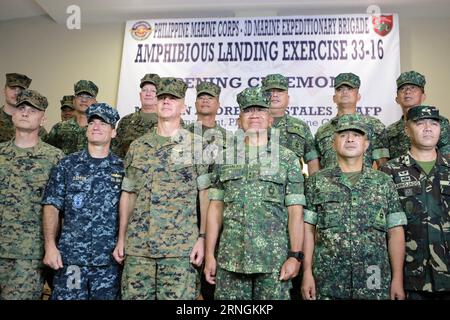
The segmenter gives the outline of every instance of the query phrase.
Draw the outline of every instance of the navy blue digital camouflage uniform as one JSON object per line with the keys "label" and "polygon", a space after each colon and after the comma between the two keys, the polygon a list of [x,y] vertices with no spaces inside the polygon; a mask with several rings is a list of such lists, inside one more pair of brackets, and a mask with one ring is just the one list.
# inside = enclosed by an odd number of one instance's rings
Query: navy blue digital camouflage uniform
{"label": "navy blue digital camouflage uniform", "polygon": [[52,299],[117,299],[119,294],[120,270],[112,255],[117,240],[118,226],[118,206],[121,189],[121,184],[124,174],[123,161],[111,153],[105,159],[93,159],[86,149],[64,158],[53,170],[44,195],[43,204],[55,206],[60,212],[64,212],[61,237],[58,244],[64,267],[56,272]]}

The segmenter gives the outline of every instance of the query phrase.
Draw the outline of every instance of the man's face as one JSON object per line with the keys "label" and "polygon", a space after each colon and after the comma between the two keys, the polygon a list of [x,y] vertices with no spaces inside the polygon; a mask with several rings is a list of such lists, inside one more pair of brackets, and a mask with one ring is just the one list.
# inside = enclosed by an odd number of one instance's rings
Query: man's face
{"label": "man's face", "polygon": [[333,96],[333,100],[338,106],[343,105],[356,105],[359,100],[360,100],[359,89],[357,88],[352,88],[346,85],[342,85],[335,89],[335,93]]}
{"label": "man's face", "polygon": [[37,130],[39,130],[40,126],[44,123],[45,119],[44,115],[44,111],[37,109],[26,103],[22,103],[17,107],[16,111],[12,114],[12,119],[14,126],[22,131],[26,131],[31,132]]}
{"label": "man's face", "polygon": [[268,129],[272,125],[273,119],[269,112],[269,108],[259,107],[260,106],[249,107],[241,111],[239,118],[240,120],[240,125],[245,132],[259,132]]}
{"label": "man's face", "polygon": [[111,125],[107,123],[102,119],[98,117],[92,116],[89,120],[86,134],[88,142],[94,145],[103,146],[109,144],[112,138],[116,137],[116,131]]}
{"label": "man's face", "polygon": [[180,119],[181,115],[185,110],[184,99],[178,98],[172,95],[168,94],[164,94],[159,96],[158,95],[157,112],[158,117],[164,120],[175,119]]}
{"label": "man's face", "polygon": [[74,107],[76,111],[83,113],[85,113],[86,110],[91,104],[96,103],[96,99],[88,93],[86,92],[82,92],[76,95],[75,94],[74,103]]}
{"label": "man's face", "polygon": [[362,157],[364,153],[367,149],[369,145],[369,142],[364,134],[360,132],[351,130],[346,130],[344,131],[335,133],[334,137],[333,146],[338,156],[345,158],[355,158]]}
{"label": "man's face", "polygon": [[420,149],[434,149],[438,142],[441,130],[439,121],[432,119],[421,119],[417,121],[407,121],[407,125],[405,129],[407,134],[411,140],[411,144],[415,146]]}
{"label": "man's face", "polygon": [[413,106],[421,105],[424,100],[425,102],[426,96],[422,88],[418,86],[411,84],[406,84],[402,86],[397,90],[396,102],[401,106],[403,111],[406,112]]}
{"label": "man's face", "polygon": [[7,105],[14,106],[17,102],[17,98],[18,94],[22,91],[22,88],[18,86],[8,87],[10,86],[5,86],[4,93],[5,97],[5,101]]}
{"label": "man's face", "polygon": [[196,97],[195,105],[197,113],[197,114],[202,115],[213,115],[215,116],[220,105],[218,98],[205,93],[203,93]]}
{"label": "man's face", "polygon": [[74,110],[66,106],[61,109],[61,120],[64,121],[68,120],[73,117]]}
{"label": "man's face", "polygon": [[287,90],[275,89],[271,89],[267,92],[269,92],[271,96],[270,110],[276,113],[284,113],[286,110],[288,106],[289,102],[289,97],[288,92]]}
{"label": "man's face", "polygon": [[157,97],[156,95],[157,91],[155,85],[154,85],[150,83],[146,83],[141,89],[140,93],[140,97],[141,105],[145,107],[152,107],[155,109],[151,112],[156,112]]}

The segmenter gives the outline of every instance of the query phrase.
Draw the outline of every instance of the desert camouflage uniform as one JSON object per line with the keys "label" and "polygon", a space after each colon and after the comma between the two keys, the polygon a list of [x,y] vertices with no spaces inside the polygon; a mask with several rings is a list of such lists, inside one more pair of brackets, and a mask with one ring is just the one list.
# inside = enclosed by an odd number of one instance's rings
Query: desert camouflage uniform
{"label": "desert camouflage uniform", "polygon": [[117,134],[116,138],[112,141],[112,149],[115,154],[122,158],[124,158],[128,150],[131,143],[138,138],[149,132],[151,128],[155,127],[157,124],[157,118],[156,113],[152,113],[148,114],[149,118],[142,116],[142,111],[137,111],[133,113],[128,115],[127,115],[121,119],[118,125],[117,130]]}
{"label": "desert camouflage uniform", "polygon": [[393,178],[396,187],[404,210],[408,220],[406,231],[406,258],[405,262],[404,285],[405,290],[428,292],[450,291],[450,175],[450,163],[439,152],[436,161],[430,173],[426,174],[411,156],[406,154],[389,162],[381,169]]}
{"label": "desert camouflage uniform", "polygon": [[77,122],[75,117],[71,119],[55,124],[47,136],[46,142],[60,149],[67,155],[71,154],[75,152],[80,151],[87,146],[86,127],[80,127]]}
{"label": "desert camouflage uniform", "polygon": [[[388,145],[385,127],[381,122],[381,121],[373,117],[355,114],[355,117],[359,118],[370,130],[368,137],[370,142],[370,146],[365,153],[364,158],[364,165],[372,168],[373,161],[385,157],[389,158],[389,152],[386,146]],[[321,168],[334,167],[337,163],[337,158],[333,146],[333,138],[336,127],[340,117],[336,116],[327,123],[321,126],[316,133],[315,140],[316,148],[319,154]]]}
{"label": "desert camouflage uniform", "polygon": [[306,199],[305,222],[316,226],[316,240],[313,258],[313,274],[315,278],[318,299],[389,299],[389,292],[391,273],[386,237],[387,229],[406,224],[406,218],[401,206],[394,186],[389,176],[381,172],[365,167],[358,182],[354,186],[337,166],[325,169],[311,176],[306,183]]}
{"label": "desert camouflage uniform", "polygon": [[[126,258],[122,282],[122,295],[124,299],[194,299],[198,293],[197,272],[189,262],[189,255],[198,237],[198,232],[196,206],[198,190],[204,189],[209,186],[208,166],[192,163],[193,156],[196,151],[193,145],[194,135],[188,131],[181,129],[177,135],[160,145],[155,127],[151,132],[139,138],[132,143],[125,159],[126,174],[122,186],[122,190],[136,194],[136,203],[128,224],[125,243]],[[169,282],[162,283],[158,280],[161,276]],[[203,152],[201,142],[199,152]]]}
{"label": "desert camouflage uniform", "polygon": [[[15,134],[15,129],[14,125],[12,121],[12,116],[8,114],[4,111],[4,107],[3,107],[1,108],[0,109],[0,143],[8,141],[14,138]],[[40,127],[39,133],[39,137],[44,141],[46,140],[47,132],[44,127]]]}
{"label": "desert camouflage uniform", "polygon": [[36,299],[40,298],[43,286],[41,258],[43,258],[44,248],[42,229],[42,208],[40,203],[51,169],[63,156],[61,151],[41,141],[33,148],[22,149],[15,146],[13,140],[0,144],[0,283],[0,299]]}
{"label": "desert camouflage uniform", "polygon": [[[64,158],[54,169],[46,189],[42,204],[55,206],[60,212],[64,212],[61,236],[58,244],[64,267],[56,272],[54,283],[53,299],[88,299],[87,288],[87,281],[96,281],[100,283],[99,287],[93,286],[89,296],[93,299],[115,299],[119,292],[119,277],[118,266],[111,255],[117,241],[118,223],[118,204],[121,190],[120,186],[124,175],[123,162],[116,156],[110,153],[106,159],[93,159],[88,153],[86,149]],[[75,266],[81,269],[81,287],[76,289],[67,287],[68,271]],[[101,279],[96,278],[101,275]]]}
{"label": "desert camouflage uniform", "polygon": [[[405,121],[402,115],[402,118],[396,122],[387,127],[386,131],[390,158],[394,159],[409,152],[411,145],[409,137],[405,134]],[[449,120],[446,118],[441,116],[440,124],[441,128],[441,132],[437,147],[439,148],[439,150],[444,156],[449,157],[450,155],[450,129]]]}

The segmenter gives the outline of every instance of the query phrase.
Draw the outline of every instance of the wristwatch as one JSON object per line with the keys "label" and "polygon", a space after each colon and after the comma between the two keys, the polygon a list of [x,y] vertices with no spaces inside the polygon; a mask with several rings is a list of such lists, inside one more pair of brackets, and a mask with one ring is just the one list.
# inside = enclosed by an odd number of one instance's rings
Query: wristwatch
{"label": "wristwatch", "polygon": [[304,253],[302,251],[292,252],[294,251],[289,251],[288,254],[288,258],[292,257],[296,259],[298,260],[296,261],[302,262],[304,258]]}

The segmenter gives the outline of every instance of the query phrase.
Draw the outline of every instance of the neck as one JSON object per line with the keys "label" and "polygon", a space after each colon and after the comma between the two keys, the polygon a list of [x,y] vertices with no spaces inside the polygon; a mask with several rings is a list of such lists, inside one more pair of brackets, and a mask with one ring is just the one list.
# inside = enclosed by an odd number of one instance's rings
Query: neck
{"label": "neck", "polygon": [[424,161],[424,162],[436,160],[437,156],[437,152],[435,148],[420,149],[414,146],[411,146],[410,153],[413,159],[417,161]]}
{"label": "neck", "polygon": [[77,124],[81,127],[86,127],[88,125],[87,118],[86,114],[85,113],[81,113],[77,111],[76,114],[76,120]]}
{"label": "neck", "polygon": [[352,114],[356,113],[356,105],[341,105],[339,106],[338,107],[338,111],[337,116],[341,116],[347,114]]}
{"label": "neck", "polygon": [[15,110],[15,106],[13,106],[7,103],[6,102],[3,109],[5,113],[11,116],[12,116],[12,115]]}
{"label": "neck", "polygon": [[175,122],[175,120],[170,120],[166,121],[160,118],[158,118],[157,130],[157,134],[161,136],[167,137],[171,137],[176,135],[180,129],[181,127],[180,122],[181,118],[177,118]]}
{"label": "neck", "polygon": [[257,133],[252,133],[248,134],[245,141],[247,145],[252,146],[258,146],[267,145],[268,141],[268,130],[263,130]]}
{"label": "neck", "polygon": [[19,131],[17,128],[16,131],[14,143],[17,147],[22,148],[30,148],[36,146],[39,142],[39,129],[32,131]]}
{"label": "neck", "polygon": [[363,165],[363,158],[362,156],[357,158],[346,158],[340,157],[338,154],[338,164],[342,172],[355,172],[362,171]]}
{"label": "neck", "polygon": [[197,117],[197,121],[201,122],[203,126],[210,128],[212,128],[216,126],[215,117],[215,115],[204,115],[198,114]]}
{"label": "neck", "polygon": [[110,143],[109,143],[105,145],[94,145],[90,143],[88,143],[88,149],[89,155],[93,158],[105,158],[109,155],[110,147]]}
{"label": "neck", "polygon": [[144,113],[155,113],[156,111],[156,105],[142,105],[140,111]]}

